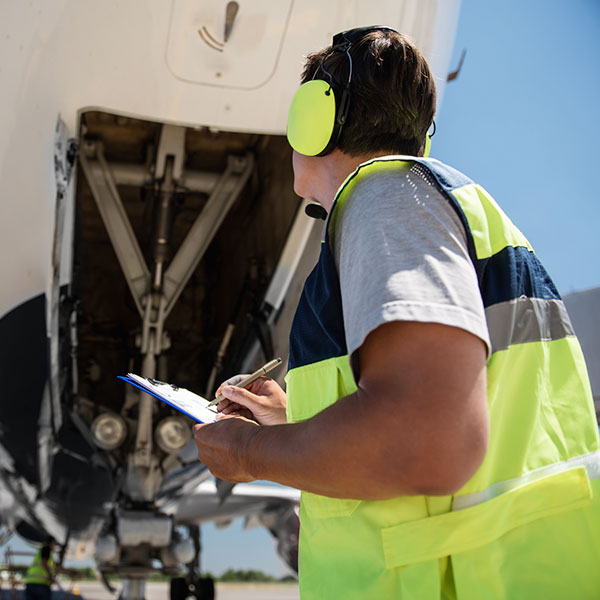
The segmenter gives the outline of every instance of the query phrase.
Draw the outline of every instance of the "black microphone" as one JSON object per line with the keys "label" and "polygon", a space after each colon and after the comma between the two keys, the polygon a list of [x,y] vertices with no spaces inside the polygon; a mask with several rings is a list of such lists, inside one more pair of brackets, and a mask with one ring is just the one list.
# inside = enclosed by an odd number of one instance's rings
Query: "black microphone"
{"label": "black microphone", "polygon": [[306,215],[312,218],[326,220],[328,214],[326,210],[322,206],[318,204],[309,204],[305,206],[305,211]]}

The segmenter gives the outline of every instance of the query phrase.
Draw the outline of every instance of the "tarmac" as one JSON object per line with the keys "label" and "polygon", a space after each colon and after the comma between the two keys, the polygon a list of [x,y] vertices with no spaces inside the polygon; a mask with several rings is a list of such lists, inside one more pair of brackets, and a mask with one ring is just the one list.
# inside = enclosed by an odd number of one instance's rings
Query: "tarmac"
{"label": "tarmac", "polygon": [[[297,583],[227,583],[215,582],[215,600],[300,600],[300,595]],[[80,581],[72,588],[68,586],[64,588],[64,593],[53,591],[52,600],[115,600],[119,596],[110,594],[100,582],[92,581]],[[169,584],[165,582],[147,582],[146,587],[145,600],[169,600]],[[23,600],[23,590],[19,589],[15,592],[5,587],[0,590],[0,600]]]}

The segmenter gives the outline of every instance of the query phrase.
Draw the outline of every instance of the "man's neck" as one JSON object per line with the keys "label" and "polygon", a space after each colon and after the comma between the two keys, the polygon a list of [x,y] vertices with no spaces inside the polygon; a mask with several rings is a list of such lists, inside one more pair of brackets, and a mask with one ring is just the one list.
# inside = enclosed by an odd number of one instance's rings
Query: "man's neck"
{"label": "man's neck", "polygon": [[347,177],[355,171],[359,165],[375,157],[368,155],[352,156],[335,149],[332,153],[322,158],[326,162],[324,165],[328,176],[325,180],[326,189],[323,197],[325,201],[323,204],[327,211],[331,209],[335,196],[340,187]]}

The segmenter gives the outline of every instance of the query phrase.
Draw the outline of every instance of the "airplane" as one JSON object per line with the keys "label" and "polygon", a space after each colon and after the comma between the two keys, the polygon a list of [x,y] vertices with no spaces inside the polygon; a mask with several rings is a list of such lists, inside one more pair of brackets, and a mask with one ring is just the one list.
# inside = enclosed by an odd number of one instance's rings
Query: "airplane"
{"label": "airplane", "polygon": [[[239,0],[134,0],[124,3],[117,0],[33,0],[27,3],[5,3],[0,10],[0,49],[3,90],[0,115],[1,249],[0,328],[0,522],[6,535],[12,532],[35,544],[51,534],[74,560],[95,556],[101,577],[117,574],[123,579],[122,598],[143,599],[145,580],[157,569],[172,576],[171,598],[213,598],[214,584],[199,577],[200,524],[244,516],[270,530],[286,563],[296,569],[298,491],[270,486],[232,485],[215,480],[195,456],[189,420],[116,379],[128,371],[174,383],[210,398],[225,377],[250,370],[278,355],[287,360],[287,335],[304,279],[317,258],[323,224],[305,215],[306,202],[294,196],[291,151],[285,139],[287,110],[308,50],[326,46],[337,31],[367,24],[387,24],[413,37],[431,64],[442,102],[461,1],[383,0],[375,4],[344,0]],[[283,384],[284,368],[275,377]]]}

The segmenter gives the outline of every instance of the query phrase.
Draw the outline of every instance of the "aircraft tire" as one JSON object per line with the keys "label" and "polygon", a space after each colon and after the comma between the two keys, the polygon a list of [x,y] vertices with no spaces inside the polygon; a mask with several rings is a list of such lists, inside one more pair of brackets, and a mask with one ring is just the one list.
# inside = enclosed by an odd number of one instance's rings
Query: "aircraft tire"
{"label": "aircraft tire", "polygon": [[215,596],[214,580],[209,577],[195,579],[192,583],[188,585],[187,581],[184,577],[171,578],[170,585],[170,600],[185,600],[189,598],[194,598],[197,600],[214,600]]}
{"label": "aircraft tire", "polygon": [[190,586],[190,590],[195,598],[198,600],[214,600],[215,596],[214,580],[209,577],[202,577],[204,578],[199,578]]}
{"label": "aircraft tire", "polygon": [[180,577],[170,579],[170,600],[185,600],[188,596],[188,586],[184,577]]}

